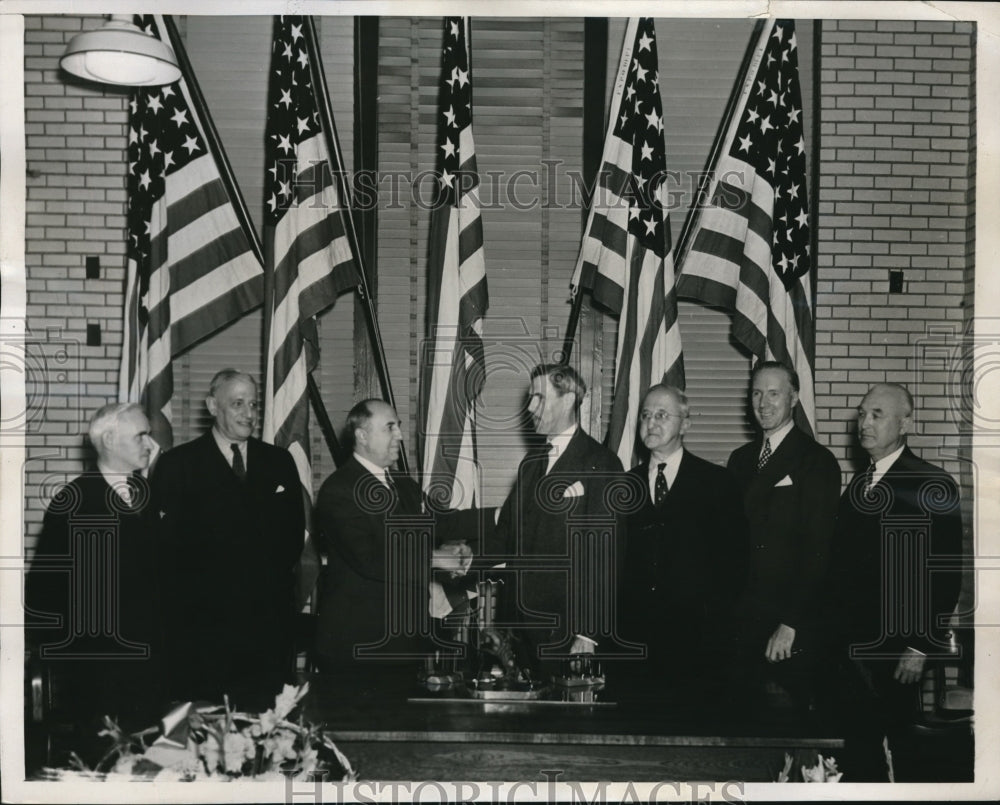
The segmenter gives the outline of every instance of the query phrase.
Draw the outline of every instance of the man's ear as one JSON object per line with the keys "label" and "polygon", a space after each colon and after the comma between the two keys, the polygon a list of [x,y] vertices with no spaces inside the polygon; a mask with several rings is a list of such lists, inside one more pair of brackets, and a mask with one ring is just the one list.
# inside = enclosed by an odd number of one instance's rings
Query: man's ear
{"label": "man's ear", "polygon": [[900,424],[900,434],[903,435],[907,434],[912,431],[913,417],[911,412],[911,414],[901,417]]}
{"label": "man's ear", "polygon": [[209,412],[214,418],[217,412],[217,403],[216,399],[212,396],[208,396],[205,400],[206,406]]}

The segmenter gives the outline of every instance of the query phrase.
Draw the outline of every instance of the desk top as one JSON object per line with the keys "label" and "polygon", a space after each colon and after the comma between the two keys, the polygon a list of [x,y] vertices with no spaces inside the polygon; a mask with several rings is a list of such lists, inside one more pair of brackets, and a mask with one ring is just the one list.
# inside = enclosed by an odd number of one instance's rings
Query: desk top
{"label": "desk top", "polygon": [[797,717],[791,710],[771,707],[736,713],[734,706],[723,706],[683,690],[651,694],[637,685],[610,686],[598,705],[546,702],[527,707],[508,707],[474,700],[454,701],[454,694],[432,694],[418,685],[415,671],[403,667],[381,668],[336,674],[316,674],[307,677],[311,689],[304,704],[307,719],[325,725],[334,740],[381,742],[449,742],[631,746],[710,746],[839,748],[844,742],[814,721]]}

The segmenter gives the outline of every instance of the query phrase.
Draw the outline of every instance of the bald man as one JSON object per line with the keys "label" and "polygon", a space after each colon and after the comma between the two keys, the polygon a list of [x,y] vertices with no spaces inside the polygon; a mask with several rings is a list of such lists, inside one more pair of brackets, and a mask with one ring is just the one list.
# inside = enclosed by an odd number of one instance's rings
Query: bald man
{"label": "bald man", "polygon": [[[400,418],[392,406],[379,399],[367,399],[356,404],[347,415],[345,434],[353,453],[323,484],[317,497],[316,510],[320,548],[328,559],[320,584],[316,649],[318,670],[331,672],[370,667],[372,662],[411,662],[421,653],[430,653],[436,647],[414,628],[426,610],[426,589],[415,585],[421,574],[409,561],[413,555],[393,556],[389,532],[400,527],[406,517],[419,516],[425,510],[423,493],[414,479],[392,469],[400,454],[403,437]],[[481,518],[492,520],[493,514],[471,509],[462,511],[435,512],[433,567],[465,572],[471,562],[472,550],[462,539],[477,540]],[[405,529],[404,545],[413,544],[414,528]],[[402,628],[400,611],[414,615]],[[378,651],[372,646],[386,639]],[[456,592],[464,598],[464,589]]]}
{"label": "bald man", "polygon": [[945,622],[957,604],[961,578],[958,571],[928,572],[928,559],[960,555],[962,533],[958,487],[947,472],[917,457],[905,443],[913,427],[913,399],[901,384],[873,385],[857,407],[858,438],[869,459],[868,466],[855,475],[840,499],[831,568],[831,625],[852,682],[840,711],[846,715],[851,761],[844,764],[853,781],[886,780],[882,738],[888,736],[898,781],[926,781],[925,771],[912,755],[908,729],[919,705],[918,684],[929,661],[946,651]]}

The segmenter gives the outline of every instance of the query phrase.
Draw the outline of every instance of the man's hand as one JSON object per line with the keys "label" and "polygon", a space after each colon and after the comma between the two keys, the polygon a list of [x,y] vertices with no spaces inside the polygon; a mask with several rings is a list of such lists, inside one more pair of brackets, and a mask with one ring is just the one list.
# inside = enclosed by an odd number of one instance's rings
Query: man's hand
{"label": "man's hand", "polygon": [[925,655],[911,648],[907,648],[901,657],[893,674],[894,679],[902,684],[910,684],[919,681],[922,676],[926,659]]}
{"label": "man's hand", "polygon": [[452,578],[464,576],[468,571],[473,559],[472,548],[462,541],[445,542],[433,551],[432,564],[433,569],[449,571]]}
{"label": "man's hand", "polygon": [[784,624],[780,623],[768,641],[765,653],[766,658],[770,662],[778,662],[788,659],[791,655],[796,632],[795,629]]}

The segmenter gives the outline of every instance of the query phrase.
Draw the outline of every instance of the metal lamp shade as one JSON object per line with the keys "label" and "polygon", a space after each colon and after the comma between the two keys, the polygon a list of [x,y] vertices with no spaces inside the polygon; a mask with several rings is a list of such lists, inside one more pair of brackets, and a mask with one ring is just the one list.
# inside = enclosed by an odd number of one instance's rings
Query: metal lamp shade
{"label": "metal lamp shade", "polygon": [[60,61],[60,66],[68,72],[91,81],[130,86],[156,86],[175,82],[182,76],[174,52],[165,42],[145,33],[126,19],[113,17],[98,30],[84,32],[73,37]]}

